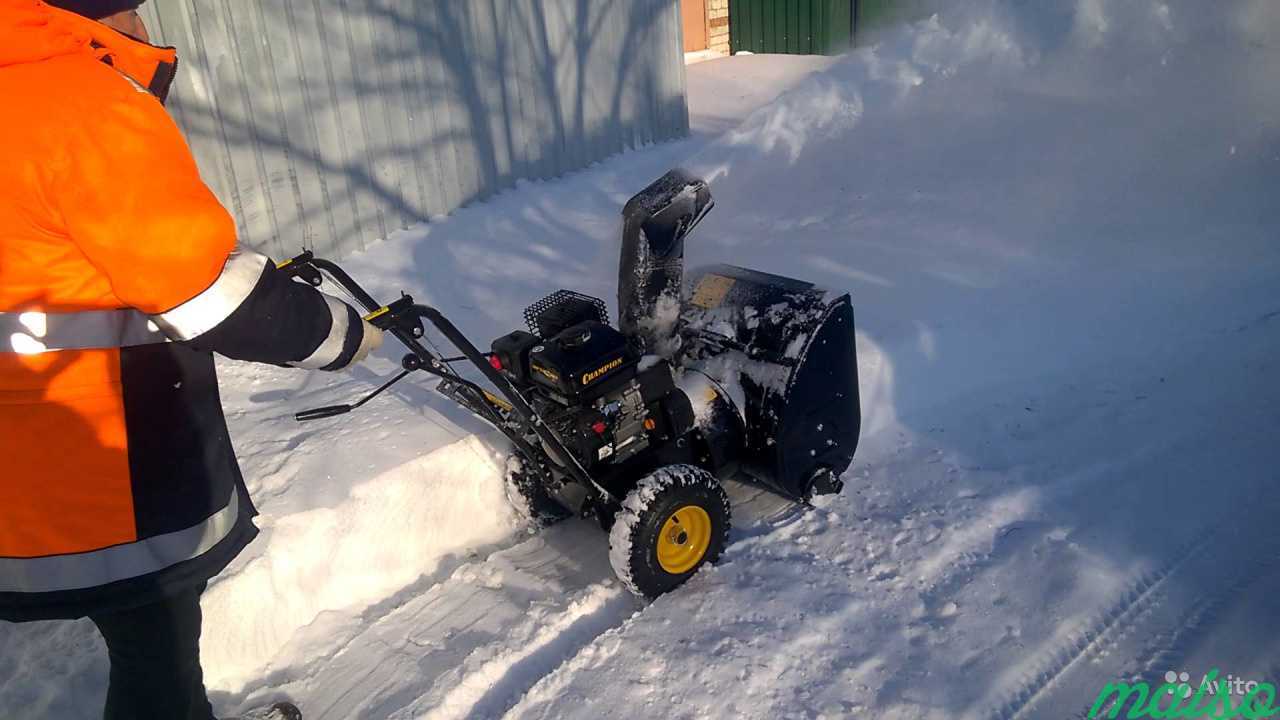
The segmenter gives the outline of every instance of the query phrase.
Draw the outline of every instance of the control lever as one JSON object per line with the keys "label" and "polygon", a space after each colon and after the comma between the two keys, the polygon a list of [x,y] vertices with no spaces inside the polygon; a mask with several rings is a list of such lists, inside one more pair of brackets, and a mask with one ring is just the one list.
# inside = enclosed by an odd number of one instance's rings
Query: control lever
{"label": "control lever", "polygon": [[277,269],[290,277],[297,277],[314,287],[320,287],[323,282],[323,278],[318,268],[311,264],[313,256],[311,251],[307,251],[295,257],[276,264]]}
{"label": "control lever", "polygon": [[348,413],[362,406],[410,374],[413,370],[405,369],[368,395],[354,403],[338,405],[327,406],[301,411],[295,414],[296,421],[303,422],[332,417]]}
{"label": "control lever", "polygon": [[296,421],[303,422],[332,417],[347,413],[354,409],[355,405],[350,404],[327,406],[301,411],[295,414]]}
{"label": "control lever", "polygon": [[424,332],[418,316],[411,311],[414,306],[413,298],[405,293],[400,298],[365,315],[363,319],[383,331],[392,331],[401,330],[416,338],[423,338]]}

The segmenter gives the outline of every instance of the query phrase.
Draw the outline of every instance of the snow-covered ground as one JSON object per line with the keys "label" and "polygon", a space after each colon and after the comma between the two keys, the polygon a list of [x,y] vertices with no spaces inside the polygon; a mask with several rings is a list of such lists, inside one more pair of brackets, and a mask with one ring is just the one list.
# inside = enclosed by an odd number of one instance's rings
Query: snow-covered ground
{"label": "snow-covered ground", "polygon": [[[710,177],[718,206],[690,242],[691,261],[727,261],[852,291],[857,315],[864,436],[844,493],[805,511],[745,487],[734,487],[736,529],[721,564],[646,607],[612,579],[603,533],[578,520],[529,536],[503,498],[495,435],[422,385],[404,384],[349,417],[297,426],[289,414],[366,392],[393,369],[394,350],[343,378],[225,363],[222,376],[232,429],[260,510],[263,535],[207,592],[203,654],[210,690],[223,713],[283,695],[299,700],[310,718],[628,718],[658,713],[675,718],[1055,718],[1083,716],[1106,681],[1138,676],[1160,683],[1168,670],[1280,683],[1280,531],[1276,531],[1280,419],[1280,4],[1262,0],[1213,3],[1107,0],[962,2],[838,61],[753,56],[689,65],[695,133],[690,139],[628,153],[555,182],[531,183],[375,246],[346,265],[384,296],[403,288],[445,310],[479,339],[509,332],[525,304],[560,286],[613,298],[619,206],[668,167],[681,163]],[[106,682],[104,650],[85,622],[0,626],[0,718],[95,718]]]}

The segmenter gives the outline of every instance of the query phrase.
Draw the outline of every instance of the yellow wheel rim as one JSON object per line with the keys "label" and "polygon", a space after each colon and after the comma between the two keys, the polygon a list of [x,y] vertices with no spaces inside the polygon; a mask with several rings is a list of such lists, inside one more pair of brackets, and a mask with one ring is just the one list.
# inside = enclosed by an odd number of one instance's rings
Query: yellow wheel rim
{"label": "yellow wheel rim", "polygon": [[689,571],[698,565],[705,555],[710,545],[712,533],[712,523],[709,514],[701,507],[694,505],[686,505],[673,512],[664,523],[659,533],[657,541],[657,559],[663,570],[672,574],[681,574]]}

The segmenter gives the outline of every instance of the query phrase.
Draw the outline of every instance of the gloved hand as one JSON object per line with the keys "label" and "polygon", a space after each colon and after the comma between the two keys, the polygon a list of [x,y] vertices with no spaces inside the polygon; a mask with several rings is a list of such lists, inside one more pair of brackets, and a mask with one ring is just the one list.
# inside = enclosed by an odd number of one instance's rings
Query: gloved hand
{"label": "gloved hand", "polygon": [[361,341],[350,361],[343,369],[349,369],[366,359],[369,354],[382,346],[384,332],[367,321],[361,320],[363,333]]}

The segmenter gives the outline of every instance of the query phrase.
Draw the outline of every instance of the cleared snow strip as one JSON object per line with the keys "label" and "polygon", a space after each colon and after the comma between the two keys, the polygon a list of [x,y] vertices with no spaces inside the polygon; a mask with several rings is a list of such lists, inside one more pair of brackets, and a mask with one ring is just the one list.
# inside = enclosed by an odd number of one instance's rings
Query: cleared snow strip
{"label": "cleared snow strip", "polygon": [[634,607],[634,601],[626,591],[614,583],[589,586],[560,616],[551,619],[527,643],[509,650],[484,663],[475,671],[469,673],[445,695],[437,707],[420,717],[424,720],[450,720],[456,718],[489,718],[498,716],[517,701],[532,686],[567,659],[572,657],[599,635],[618,624]]}
{"label": "cleared snow strip", "polygon": [[520,524],[505,497],[501,469],[491,452],[475,437],[469,437],[351,488],[348,497],[335,507],[315,509],[282,517],[265,534],[265,545],[259,557],[209,588],[202,601],[208,627],[218,630],[204,635],[201,648],[209,688],[238,692],[287,645],[296,634],[329,610],[356,613],[435,571],[451,559],[512,538]]}
{"label": "cleared snow strip", "polygon": [[439,717],[493,717],[499,715],[529,687],[608,628],[623,623],[640,605],[612,580],[602,531],[590,522],[570,520],[479,560],[463,564],[442,579],[422,581],[364,613],[356,632],[315,645],[316,653],[292,645],[281,656],[293,658],[292,664],[266,676],[265,681],[248,692],[214,699],[223,707],[244,709],[284,696],[305,701],[308,720],[347,720],[351,718],[416,718],[428,713],[444,713]]}
{"label": "cleared snow strip", "polygon": [[[504,718],[632,718],[664,713],[678,717],[786,717],[776,705],[775,695],[783,694],[796,675],[837,667],[822,651],[840,636],[843,625],[856,625],[863,601],[847,596],[847,580],[844,572],[833,572],[830,559],[813,554],[802,539],[821,535],[840,519],[820,508],[759,529],[730,545],[718,566],[706,568],[685,586],[658,599],[617,628],[609,630],[531,688]],[[814,610],[836,606],[849,612],[822,616]],[[779,613],[786,617],[784,623],[775,622]]]}

